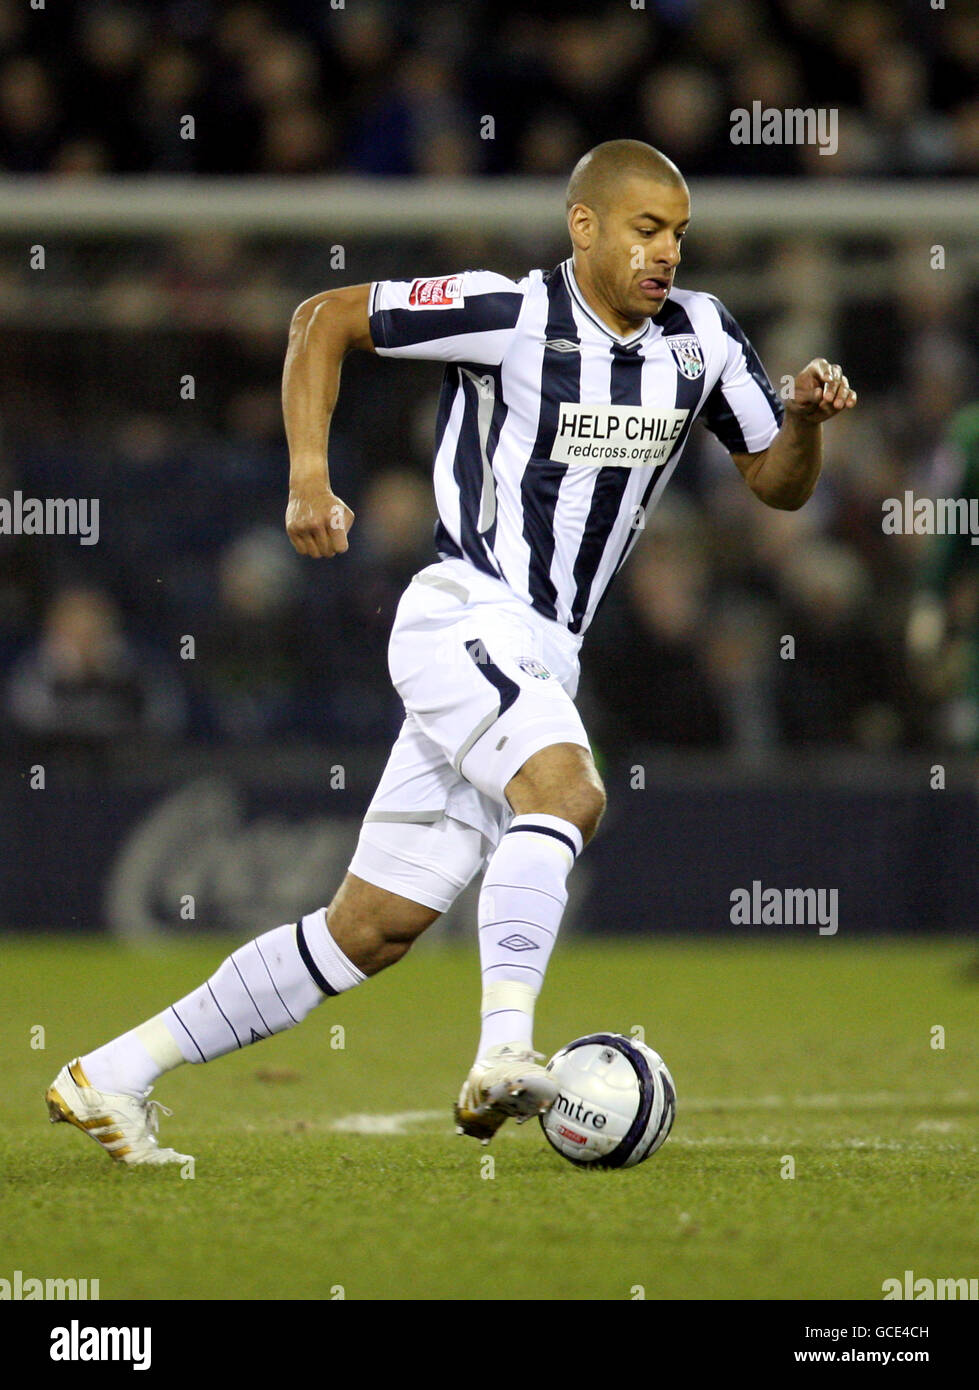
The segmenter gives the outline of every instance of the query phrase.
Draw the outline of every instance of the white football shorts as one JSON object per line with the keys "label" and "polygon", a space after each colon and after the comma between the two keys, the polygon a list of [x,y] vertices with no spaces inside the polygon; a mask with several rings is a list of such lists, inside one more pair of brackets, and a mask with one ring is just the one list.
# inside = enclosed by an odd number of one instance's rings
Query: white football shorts
{"label": "white football shorts", "polygon": [[513,816],[503,790],[531,755],[554,743],[571,743],[589,748],[589,740],[573,700],[578,685],[580,637],[538,614],[503,583],[460,560],[448,558],[416,574],[399,602],[388,651],[390,675],[405,707],[406,718],[364,820],[350,871],[363,879],[439,911],[445,911],[492,853]]}

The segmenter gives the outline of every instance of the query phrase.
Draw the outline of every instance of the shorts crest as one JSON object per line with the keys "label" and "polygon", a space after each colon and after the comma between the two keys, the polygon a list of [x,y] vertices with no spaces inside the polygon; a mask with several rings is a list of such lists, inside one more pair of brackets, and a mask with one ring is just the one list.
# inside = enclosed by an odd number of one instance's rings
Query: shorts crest
{"label": "shorts crest", "polygon": [[529,675],[535,678],[543,680],[549,679],[552,675],[551,671],[540,661],[535,658],[521,657],[517,659],[516,664]]}

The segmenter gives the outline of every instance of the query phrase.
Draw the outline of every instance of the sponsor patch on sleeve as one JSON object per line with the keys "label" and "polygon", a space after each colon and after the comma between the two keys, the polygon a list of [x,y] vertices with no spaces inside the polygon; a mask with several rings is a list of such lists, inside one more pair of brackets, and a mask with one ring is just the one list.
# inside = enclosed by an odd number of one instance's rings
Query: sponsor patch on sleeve
{"label": "sponsor patch on sleeve", "polygon": [[464,302],[463,289],[463,278],[460,274],[451,276],[416,280],[412,283],[408,298],[408,307],[413,308],[445,308],[462,306]]}

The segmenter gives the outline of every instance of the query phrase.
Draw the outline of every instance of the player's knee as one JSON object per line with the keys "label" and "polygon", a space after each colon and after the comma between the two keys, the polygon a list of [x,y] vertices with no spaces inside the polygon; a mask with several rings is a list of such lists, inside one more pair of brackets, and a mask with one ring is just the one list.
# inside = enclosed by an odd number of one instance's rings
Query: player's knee
{"label": "player's knee", "polygon": [[534,811],[554,815],[566,820],[577,827],[582,836],[583,844],[587,844],[597,830],[606,806],[606,796],[602,784],[596,779],[580,778],[553,794],[540,799],[539,803],[529,808],[531,815]]}
{"label": "player's knee", "polygon": [[558,816],[569,821],[579,829],[586,844],[598,827],[606,805],[605,790],[589,751],[577,745],[561,744],[548,747],[531,757],[507,786],[506,793],[511,806],[516,814],[544,813]]}
{"label": "player's knee", "polygon": [[569,791],[569,805],[565,815],[581,831],[584,843],[589,841],[597,829],[605,810],[607,798],[603,785],[596,775],[594,779],[583,779]]}

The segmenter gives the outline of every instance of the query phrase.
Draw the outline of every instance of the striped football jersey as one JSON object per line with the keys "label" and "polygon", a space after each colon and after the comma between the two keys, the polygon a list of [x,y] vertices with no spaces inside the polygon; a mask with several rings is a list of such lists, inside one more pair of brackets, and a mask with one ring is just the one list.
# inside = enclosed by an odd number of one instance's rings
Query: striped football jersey
{"label": "striped football jersey", "polygon": [[369,299],[370,332],[379,355],[437,360],[447,363],[438,409],[434,477],[437,508],[436,545],[440,558],[458,557],[502,581],[540,613],[581,635],[664,491],[698,415],[732,454],[765,450],[778,432],[784,411],[751,344],[726,308],[710,294],[674,288],[659,313],[630,336],[620,337],[599,320],[580,294],[570,259],[549,272],[534,270],[517,282],[490,271],[472,271],[424,280],[373,282]]}

